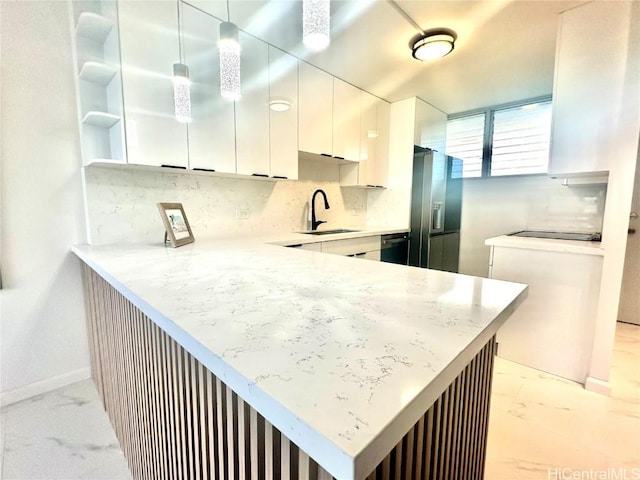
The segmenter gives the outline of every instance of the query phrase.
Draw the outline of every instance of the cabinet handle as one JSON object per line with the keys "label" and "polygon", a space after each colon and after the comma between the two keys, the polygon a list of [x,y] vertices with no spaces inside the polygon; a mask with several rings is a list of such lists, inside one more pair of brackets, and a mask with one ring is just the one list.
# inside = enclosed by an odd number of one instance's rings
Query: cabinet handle
{"label": "cabinet handle", "polygon": [[279,179],[288,179],[288,177],[287,176],[283,176],[273,175],[272,178]]}
{"label": "cabinet handle", "polygon": [[252,176],[258,177],[267,178],[270,176],[266,174],[253,173]]}
{"label": "cabinet handle", "polygon": [[215,172],[215,170],[214,169],[200,168],[196,168],[198,167],[192,169],[195,171],[200,171],[211,172]]}
{"label": "cabinet handle", "polygon": [[342,160],[346,159],[345,158],[340,156],[334,156],[334,158]]}
{"label": "cabinet handle", "polygon": [[404,237],[396,239],[383,240],[383,245],[389,245],[401,243],[405,243],[407,241],[407,237],[405,235]]}
{"label": "cabinet handle", "polygon": [[182,166],[171,165],[167,164],[162,164],[161,167],[168,168],[178,169],[182,169],[186,170],[186,167]]}
{"label": "cabinet handle", "polygon": [[354,257],[358,257],[366,255],[367,252],[360,252],[362,253],[358,253],[354,254]]}
{"label": "cabinet handle", "polygon": [[287,247],[291,248],[295,248],[302,247],[302,244],[294,244],[292,245],[287,245]]}
{"label": "cabinet handle", "polygon": [[634,234],[636,233],[636,229],[634,228],[629,228],[628,230],[628,234]]}
{"label": "cabinet handle", "polygon": [[319,154],[322,156],[331,157],[332,157],[332,155],[324,153]]}

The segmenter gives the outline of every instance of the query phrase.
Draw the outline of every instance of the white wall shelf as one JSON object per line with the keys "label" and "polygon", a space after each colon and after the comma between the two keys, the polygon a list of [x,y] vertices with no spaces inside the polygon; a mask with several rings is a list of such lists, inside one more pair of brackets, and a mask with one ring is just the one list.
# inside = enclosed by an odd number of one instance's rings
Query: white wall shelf
{"label": "white wall shelf", "polygon": [[111,80],[117,72],[117,68],[99,62],[87,61],[82,66],[79,75],[80,79],[101,85],[106,86]]}
{"label": "white wall shelf", "polygon": [[76,35],[82,37],[88,38],[97,42],[98,43],[103,43],[113,27],[113,22],[109,19],[101,15],[91,12],[83,12],[79,15],[76,27]]}
{"label": "white wall shelf", "polygon": [[106,128],[110,128],[116,123],[121,120],[121,117],[116,115],[104,112],[95,111],[91,111],[86,113],[82,120],[83,123],[99,127]]}

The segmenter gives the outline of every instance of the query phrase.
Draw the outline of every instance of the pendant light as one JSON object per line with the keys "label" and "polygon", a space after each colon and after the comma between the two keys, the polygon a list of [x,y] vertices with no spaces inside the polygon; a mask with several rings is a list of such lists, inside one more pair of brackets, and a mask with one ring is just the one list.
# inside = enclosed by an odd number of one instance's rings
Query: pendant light
{"label": "pendant light", "polygon": [[175,118],[180,122],[186,123],[192,121],[191,110],[189,70],[186,64],[177,63],[173,65],[173,78],[174,98]]}
{"label": "pendant light", "polygon": [[330,0],[303,0],[303,42],[305,46],[314,51],[320,51],[325,49],[330,43]]}
{"label": "pendant light", "polygon": [[236,101],[241,98],[240,58],[241,48],[239,41],[239,36],[238,27],[234,24],[230,22],[229,5],[229,0],[227,0],[227,22],[220,23],[219,40],[218,44],[220,63],[220,92],[222,97],[226,99]]}
{"label": "pendant light", "polygon": [[[175,117],[177,121],[184,123],[192,121],[191,109],[190,88],[191,82],[190,82],[188,66],[182,63],[175,63],[173,66],[173,75],[172,79],[174,95],[174,107]],[[178,26],[179,54],[181,60],[182,58],[182,48],[180,26],[180,6],[178,1]]]}

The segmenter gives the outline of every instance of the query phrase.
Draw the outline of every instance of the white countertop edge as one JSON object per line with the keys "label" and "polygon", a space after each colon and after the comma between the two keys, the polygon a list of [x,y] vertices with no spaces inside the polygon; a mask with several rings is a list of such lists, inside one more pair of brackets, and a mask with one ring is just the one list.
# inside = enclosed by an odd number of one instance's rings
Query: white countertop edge
{"label": "white countertop edge", "polygon": [[355,461],[333,443],[290,412],[258,387],[236,371],[164,315],[144,301],[88,257],[82,250],[72,246],[71,251],[104,279],[179,344],[274,426],[338,480],[354,478]]}
{"label": "white countertop edge", "polygon": [[492,323],[488,326],[424,389],[408,404],[400,414],[367,448],[362,455],[356,458],[355,471],[355,478],[365,478],[388,454],[397,444],[397,438],[402,438],[419,420],[425,413],[426,409],[436,401],[452,382],[466,367],[489,340],[493,337],[514,311],[528,296],[528,287],[516,298],[496,317]]}
{"label": "white countertop edge", "polygon": [[272,239],[267,238],[265,243],[281,246],[288,246],[302,244],[307,244],[338,240],[393,234],[408,233],[410,229],[406,228],[382,227],[359,227],[344,227],[348,229],[359,230],[357,231],[333,234],[317,235],[301,232],[292,232],[288,234],[280,235]]}
{"label": "white countertop edge", "polygon": [[567,253],[601,256],[604,256],[605,251],[602,247],[601,242],[594,242],[570,240],[552,239],[528,237],[518,237],[506,235],[490,238],[485,240],[485,245],[492,246],[506,247]]}

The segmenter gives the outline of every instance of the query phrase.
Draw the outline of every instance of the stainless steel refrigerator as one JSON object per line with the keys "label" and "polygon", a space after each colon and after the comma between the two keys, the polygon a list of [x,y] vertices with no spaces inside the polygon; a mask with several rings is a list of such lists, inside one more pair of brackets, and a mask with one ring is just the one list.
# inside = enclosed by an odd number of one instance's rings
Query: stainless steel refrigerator
{"label": "stainless steel refrigerator", "polygon": [[409,265],[458,273],[459,257],[462,192],[462,161],[433,150],[415,147],[413,165],[412,196],[410,226]]}

